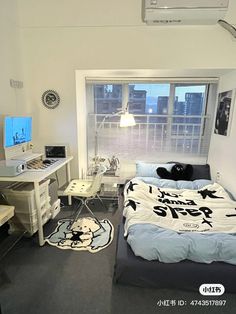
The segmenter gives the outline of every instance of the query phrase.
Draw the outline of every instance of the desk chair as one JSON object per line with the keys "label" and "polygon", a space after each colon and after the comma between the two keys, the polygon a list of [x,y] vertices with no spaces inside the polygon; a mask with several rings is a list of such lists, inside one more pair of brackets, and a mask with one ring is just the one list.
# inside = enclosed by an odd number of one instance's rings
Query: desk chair
{"label": "desk chair", "polygon": [[106,207],[101,198],[100,198],[98,193],[100,193],[102,176],[106,171],[107,170],[105,166],[101,165],[98,170],[92,181],[77,179],[72,180],[66,189],[63,195],[72,196],[82,201],[82,203],[79,207],[75,217],[72,224],[71,225],[76,221],[80,214],[84,206],[86,207],[90,214],[94,217],[96,221],[103,230],[105,231],[105,229],[97,218],[92,211],[89,206],[88,202],[92,199],[98,198],[102,205],[106,208]]}

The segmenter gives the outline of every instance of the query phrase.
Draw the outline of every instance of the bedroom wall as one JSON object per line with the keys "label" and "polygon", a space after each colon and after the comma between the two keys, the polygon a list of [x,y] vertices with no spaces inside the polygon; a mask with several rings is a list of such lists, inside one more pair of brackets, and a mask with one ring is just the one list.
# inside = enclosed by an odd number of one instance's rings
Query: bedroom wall
{"label": "bedroom wall", "polygon": [[[74,158],[72,175],[77,176],[77,134],[76,115],[75,70],[85,69],[171,69],[174,76],[175,71],[186,69],[227,69],[236,68],[236,43],[227,32],[218,25],[208,26],[150,27],[141,22],[141,1],[133,0],[106,0],[94,1],[72,0],[18,0],[20,19],[20,30],[22,49],[22,59],[27,89],[27,93],[34,115],[34,137],[36,146],[40,151],[45,143],[69,143]],[[43,107],[41,101],[41,94],[48,89],[54,89],[59,92],[61,99],[61,105],[54,110],[49,110]],[[236,1],[232,1],[227,20],[236,24]]]}
{"label": "bedroom wall", "polygon": [[0,159],[4,159],[3,142],[3,117],[7,114],[12,114],[19,115],[23,113],[29,112],[30,108],[25,101],[25,88],[21,89],[17,89],[10,87],[10,79],[21,81],[23,81],[23,77],[21,69],[20,43],[18,21],[17,1],[15,0],[10,1],[6,0],[0,0]]}
{"label": "bedroom wall", "polygon": [[25,114],[27,106],[24,100],[24,89],[14,89],[10,87],[10,79],[18,80],[23,81],[23,78],[21,68],[21,58],[20,54],[19,33],[19,29],[17,5],[17,0],[7,1],[9,0],[0,0],[0,44],[1,42],[0,51],[0,114],[20,114],[22,109]]}
{"label": "bedroom wall", "polygon": [[[211,143],[208,160],[211,166],[211,170],[213,178],[216,179],[216,173],[220,172],[219,183],[225,186],[236,198],[236,187],[235,183],[236,173],[235,157],[236,153],[236,103],[235,105],[236,98],[234,97],[233,105],[231,113],[232,117],[230,131],[229,136],[218,135],[213,132],[212,136]],[[236,91],[236,71],[231,72],[231,73],[224,75],[220,78],[219,87],[219,92],[222,92],[232,90]]]}

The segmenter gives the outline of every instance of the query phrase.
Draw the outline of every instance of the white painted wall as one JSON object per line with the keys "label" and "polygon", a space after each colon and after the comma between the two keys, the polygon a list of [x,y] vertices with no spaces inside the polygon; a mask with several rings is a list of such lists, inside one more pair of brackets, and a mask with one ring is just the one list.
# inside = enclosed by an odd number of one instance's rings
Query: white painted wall
{"label": "white painted wall", "polygon": [[17,4],[17,0],[0,0],[0,114],[20,114],[22,109],[24,113],[28,109],[24,100],[24,89],[14,89],[10,87],[10,79],[19,80],[23,81],[21,70],[21,61],[19,40],[19,36]]}
{"label": "white painted wall", "polygon": [[[101,0],[97,1],[71,0],[18,0],[20,16],[20,22],[23,64],[28,96],[34,116],[34,137],[36,146],[40,151],[45,143],[68,142],[75,159],[73,166],[72,176],[77,176],[77,136],[76,113],[75,70],[86,69],[169,69],[173,70],[196,69],[211,69],[236,68],[236,43],[227,32],[218,25],[210,26],[200,26],[158,27],[146,26],[141,20],[141,0]],[[41,101],[41,95],[47,89],[55,89],[59,92],[61,99],[61,105],[54,110],[49,110],[43,107]],[[228,17],[229,21],[236,24],[236,1],[231,1],[231,6]]]}
{"label": "white painted wall", "polygon": [[3,116],[7,114],[17,115],[29,113],[30,109],[25,100],[25,88],[21,89],[14,89],[10,87],[10,79],[23,81],[23,77],[21,69],[20,40],[19,35],[18,21],[17,0],[7,1],[9,0],[0,0],[0,159],[4,159],[3,142]]}
{"label": "white painted wall", "polygon": [[[212,136],[210,149],[208,161],[210,163],[212,175],[215,180],[216,176],[216,172],[220,172],[220,184],[224,185],[236,198],[236,186],[235,182],[236,178],[236,124],[236,98],[235,98],[231,114],[232,114],[231,126],[229,136],[225,136],[219,135],[213,133]],[[222,92],[236,89],[236,71],[234,71],[221,77],[219,85],[219,92]]]}

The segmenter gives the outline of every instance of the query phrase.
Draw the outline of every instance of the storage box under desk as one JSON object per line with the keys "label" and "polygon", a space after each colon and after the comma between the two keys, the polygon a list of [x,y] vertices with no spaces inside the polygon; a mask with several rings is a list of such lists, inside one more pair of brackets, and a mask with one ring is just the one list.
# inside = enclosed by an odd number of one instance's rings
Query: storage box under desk
{"label": "storage box under desk", "polygon": [[[24,184],[19,187],[15,189],[4,189],[2,192],[5,196],[9,204],[15,206],[15,213],[27,213],[30,215],[34,215],[36,211],[37,205],[36,207],[35,193],[33,184],[29,183],[28,184]],[[49,179],[41,184],[40,185],[40,203],[42,211],[45,207],[46,203],[46,207],[50,207],[49,188],[48,189],[49,183]]]}
{"label": "storage box under desk", "polygon": [[[10,227],[9,232],[10,234],[15,233],[17,233],[23,230],[27,231],[28,234],[31,235],[38,231],[37,216],[36,214],[32,215],[26,214],[22,214],[16,213],[16,214],[11,220],[10,218],[9,225]],[[42,222],[43,226],[51,217],[51,214],[50,207],[45,209],[42,213]]]}
{"label": "storage box under desk", "polygon": [[[9,203],[15,207],[15,214],[13,218],[9,222],[10,227],[9,232],[10,234],[25,230],[31,235],[35,233],[38,229],[36,205],[34,186],[32,183],[27,183],[21,185],[14,189],[7,189],[2,191],[6,198]],[[42,220],[43,224],[48,221],[51,215],[50,209],[51,207],[50,203],[49,190],[49,184],[50,180],[46,180],[40,184],[40,207]]]}

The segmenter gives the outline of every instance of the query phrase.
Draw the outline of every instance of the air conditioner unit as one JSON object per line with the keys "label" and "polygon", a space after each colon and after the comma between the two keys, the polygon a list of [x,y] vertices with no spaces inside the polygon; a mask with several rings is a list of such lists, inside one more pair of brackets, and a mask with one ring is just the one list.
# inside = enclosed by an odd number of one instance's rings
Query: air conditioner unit
{"label": "air conditioner unit", "polygon": [[151,25],[186,25],[203,24],[201,25],[210,24],[216,24],[218,20],[223,19],[227,11],[229,3],[229,0],[143,0],[143,6],[142,17],[144,22]]}

